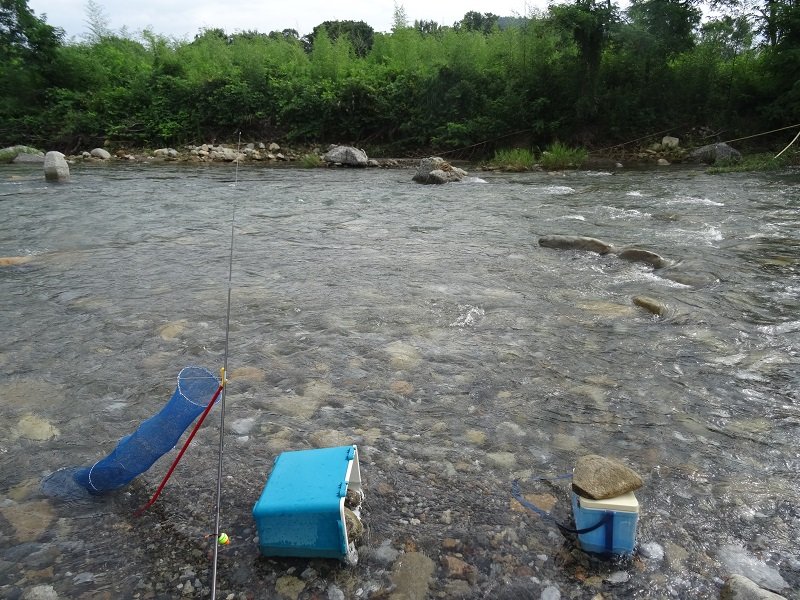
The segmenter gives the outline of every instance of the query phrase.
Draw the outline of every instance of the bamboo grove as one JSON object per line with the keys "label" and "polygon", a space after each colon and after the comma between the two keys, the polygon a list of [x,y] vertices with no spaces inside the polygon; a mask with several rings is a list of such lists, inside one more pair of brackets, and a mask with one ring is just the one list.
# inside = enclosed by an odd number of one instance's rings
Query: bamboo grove
{"label": "bamboo grove", "polygon": [[62,32],[28,9],[27,0],[0,0],[0,145],[22,144],[73,151],[108,141],[141,147],[230,140],[241,130],[249,139],[274,139],[297,144],[351,143],[377,151],[400,153],[423,149],[443,151],[476,146],[490,152],[502,139],[542,145],[558,140],[593,148],[658,131],[711,131],[734,137],[800,122],[800,2],[789,0],[728,0],[710,7],[687,0],[633,0],[624,10],[611,1],[577,0],[523,16],[504,17],[469,11],[462,20],[447,27],[431,21],[408,23],[402,7],[396,7],[392,31],[380,34],[363,22],[328,21],[301,38],[294,29],[274,32],[202,30],[191,40],[176,40],[151,32],[109,31],[102,11],[90,0],[88,10],[91,33],[81,40],[65,40]]}

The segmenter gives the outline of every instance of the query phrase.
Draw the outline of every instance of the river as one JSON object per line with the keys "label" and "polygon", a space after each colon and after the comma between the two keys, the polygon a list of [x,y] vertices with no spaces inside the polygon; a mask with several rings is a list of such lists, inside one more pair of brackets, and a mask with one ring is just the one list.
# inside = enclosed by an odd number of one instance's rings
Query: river
{"label": "river", "polygon": [[[156,488],[175,454],[170,453],[125,489],[101,497],[59,498],[42,492],[41,480],[62,467],[92,464],[168,401],[182,366],[199,364],[217,372],[224,360],[231,219],[235,215],[220,523],[232,543],[220,548],[217,593],[220,598],[373,598],[428,597],[503,598],[716,598],[727,575],[738,572],[791,598],[800,598],[800,175],[796,173],[711,175],[696,167],[522,174],[480,173],[461,183],[433,187],[413,184],[409,170],[347,170],[132,164],[108,166],[77,164],[67,185],[46,184],[38,167],[7,166],[0,169],[0,256],[25,258],[0,266],[0,371],[3,417],[0,426],[0,596],[18,599],[41,589],[60,598],[137,598],[208,597],[218,461],[219,410],[199,432],[156,505],[140,518],[132,516]],[[282,451],[357,444],[366,497],[359,563],[349,567],[328,560],[260,558],[251,512],[276,456]],[[569,472],[584,453],[622,460],[642,475],[637,554],[609,562],[581,552],[548,521],[511,501],[512,479],[561,521],[570,520],[569,482],[537,480]],[[663,269],[591,252],[540,247],[540,235],[581,235],[656,252],[670,263]],[[660,318],[633,303],[633,296],[653,297],[666,309]]]}

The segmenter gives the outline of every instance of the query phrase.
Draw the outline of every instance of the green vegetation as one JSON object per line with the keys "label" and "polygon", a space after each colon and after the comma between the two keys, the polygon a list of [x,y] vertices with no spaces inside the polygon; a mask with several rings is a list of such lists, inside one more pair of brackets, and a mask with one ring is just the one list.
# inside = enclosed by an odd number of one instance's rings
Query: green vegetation
{"label": "green vegetation", "polygon": [[560,170],[572,168],[579,168],[587,158],[588,152],[583,148],[571,148],[559,142],[556,142],[543,152],[540,158],[540,164],[544,169],[551,170]]}
{"label": "green vegetation", "polygon": [[776,159],[772,153],[758,153],[744,156],[740,161],[718,164],[708,169],[709,173],[719,174],[723,173],[742,172],[773,171],[780,170],[792,165],[796,165],[800,164],[800,154],[794,153],[785,153]]}
{"label": "green vegetation", "polygon": [[530,170],[535,164],[535,158],[533,154],[530,150],[521,148],[515,148],[511,149],[506,149],[496,150],[494,158],[489,162],[493,166],[508,171],[523,171]]}
{"label": "green vegetation", "polygon": [[[325,21],[302,39],[295,30],[227,33],[220,29],[204,29],[191,40],[168,39],[153,32],[112,32],[97,3],[88,1],[90,35],[81,42],[70,41],[30,10],[26,0],[0,0],[0,147],[20,144],[72,152],[110,141],[118,146],[145,147],[232,140],[240,130],[245,139],[302,144],[350,143],[386,153],[463,151],[464,157],[495,149],[492,140],[513,139],[513,147],[544,147],[559,140],[570,146],[600,148],[665,131],[687,140],[700,130],[718,132],[716,142],[796,124],[800,111],[800,4],[795,0],[732,0],[715,3],[716,12],[703,19],[699,0],[631,0],[625,11],[612,0],[571,0],[515,18],[470,12],[451,26],[423,20],[410,26],[402,6],[396,6],[392,31],[380,34],[361,21]],[[567,147],[552,146],[544,160],[577,165],[581,155],[568,156]],[[787,143],[781,133],[758,141],[775,147]]]}
{"label": "green vegetation", "polygon": [[323,166],[323,160],[319,155],[314,153],[305,154],[300,161],[300,165],[305,168],[317,168]]}

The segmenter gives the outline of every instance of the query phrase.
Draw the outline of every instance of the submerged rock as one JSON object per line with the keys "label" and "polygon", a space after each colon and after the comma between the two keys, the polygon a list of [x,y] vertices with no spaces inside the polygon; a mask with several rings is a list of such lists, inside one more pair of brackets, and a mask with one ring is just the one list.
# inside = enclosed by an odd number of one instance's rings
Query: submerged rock
{"label": "submerged rock", "polygon": [[764,589],[760,587],[753,581],[742,575],[731,575],[725,583],[719,595],[720,600],[786,600],[786,597]]}
{"label": "submerged rock", "polygon": [[725,583],[720,593],[720,600],[786,600],[784,596],[778,594],[759,587],[756,583],[741,575],[732,575]]}
{"label": "submerged rock", "polygon": [[0,267],[15,266],[24,264],[29,262],[34,258],[31,256],[10,256],[6,257],[0,257]]}
{"label": "submerged rock", "polygon": [[29,414],[22,417],[19,421],[14,431],[18,437],[36,441],[44,441],[60,436],[60,431],[48,421],[36,415]]}
{"label": "submerged rock", "polygon": [[586,455],[579,458],[574,469],[572,488],[578,494],[586,498],[598,500],[613,498],[638,489],[643,485],[642,479],[635,471],[618,461],[597,455]]}
{"label": "submerged rock", "polygon": [[624,248],[617,254],[621,259],[632,262],[639,262],[647,264],[656,269],[662,268],[670,264],[663,257],[653,252],[636,248]]}
{"label": "submerged rock", "polygon": [[540,246],[557,249],[588,250],[603,255],[613,251],[613,245],[592,237],[558,235],[541,236],[538,241]]}
{"label": "submerged rock", "polygon": [[69,167],[64,156],[61,152],[53,151],[49,151],[45,156],[44,166],[45,180],[53,182],[63,182],[68,181],[70,176]]}
{"label": "submerged rock", "polygon": [[644,309],[657,316],[662,317],[667,313],[667,306],[655,299],[644,296],[636,296],[632,299],[634,304]]}
{"label": "submerged rock", "polygon": [[389,596],[390,600],[423,600],[428,597],[428,592],[431,578],[434,573],[435,565],[431,559],[421,552],[410,552],[400,556],[393,566],[391,578],[395,589]]}
{"label": "submerged rock", "polygon": [[413,177],[413,181],[424,184],[442,184],[450,182],[460,181],[469,174],[462,169],[453,166],[440,157],[429,157],[421,159],[418,165],[416,174]]}
{"label": "submerged rock", "polygon": [[782,590],[789,587],[788,583],[784,580],[777,569],[769,566],[764,562],[753,556],[742,546],[734,544],[730,544],[720,548],[718,555],[720,561],[730,573],[744,576],[762,587],[772,590]]}

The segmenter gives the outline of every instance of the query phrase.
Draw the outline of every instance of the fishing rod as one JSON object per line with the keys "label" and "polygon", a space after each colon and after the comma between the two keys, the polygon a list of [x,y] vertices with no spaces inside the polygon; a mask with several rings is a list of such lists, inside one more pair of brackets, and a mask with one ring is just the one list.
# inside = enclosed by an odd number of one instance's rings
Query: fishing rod
{"label": "fishing rod", "polygon": [[[211,600],[216,600],[218,553],[220,542],[220,512],[222,485],[224,442],[225,403],[226,393],[226,386],[223,378],[220,408],[219,441],[216,498],[215,507],[214,544],[211,583]],[[235,232],[236,202],[236,195],[235,190],[238,185],[239,162],[241,139],[241,130],[238,135],[234,189],[231,218],[230,242],[227,289],[227,302],[225,328],[223,375],[227,372],[229,351],[229,342],[231,306],[232,274]]]}

